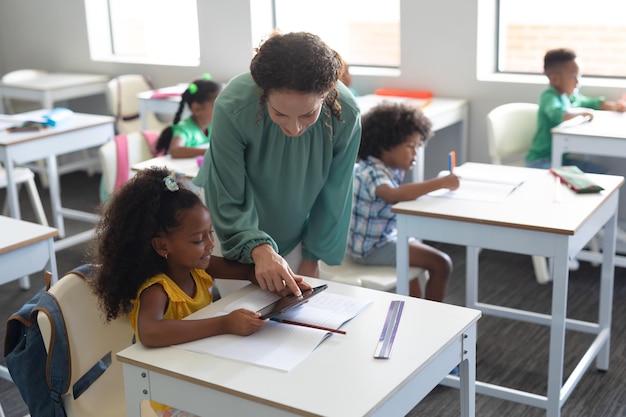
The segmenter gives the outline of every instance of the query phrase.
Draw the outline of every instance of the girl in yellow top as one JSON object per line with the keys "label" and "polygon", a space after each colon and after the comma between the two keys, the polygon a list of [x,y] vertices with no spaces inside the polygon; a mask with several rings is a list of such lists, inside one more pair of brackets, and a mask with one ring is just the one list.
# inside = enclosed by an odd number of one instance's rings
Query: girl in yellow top
{"label": "girl in yellow top", "polygon": [[[213,281],[210,274],[225,278],[254,280],[254,266],[210,256],[214,247],[213,226],[209,211],[194,192],[187,189],[179,182],[179,178],[164,168],[153,168],[142,171],[113,194],[103,213],[96,230],[94,263],[100,266],[94,281],[95,290],[108,321],[128,313],[137,340],[147,347],[168,346],[221,334],[249,335],[263,327],[267,321],[260,320],[257,312],[240,309],[223,316],[196,320],[180,320],[188,315],[211,303]],[[154,402],[153,407],[160,416],[187,416],[188,414]]]}

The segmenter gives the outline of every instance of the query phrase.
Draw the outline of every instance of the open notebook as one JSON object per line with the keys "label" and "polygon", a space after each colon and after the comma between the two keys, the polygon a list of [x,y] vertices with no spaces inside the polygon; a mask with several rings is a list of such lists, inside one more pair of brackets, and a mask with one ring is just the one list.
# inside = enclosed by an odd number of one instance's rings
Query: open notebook
{"label": "open notebook", "polygon": [[[506,175],[499,173],[498,176],[494,176],[492,171],[488,172],[482,170],[480,165],[459,166],[453,171],[460,177],[460,184],[458,190],[440,189],[427,194],[432,197],[451,198],[456,199],[480,201],[490,201],[495,202],[504,200],[509,195],[522,185],[527,178],[527,174],[514,172]],[[441,171],[438,176],[448,175],[449,171]]]}
{"label": "open notebook", "polygon": [[[227,335],[216,336],[173,346],[178,348],[266,367],[288,372],[303,360],[322,342],[333,334],[328,331],[271,321],[259,331],[249,336]],[[365,300],[339,295],[324,291],[303,304],[284,313],[281,318],[331,328],[338,328],[356,316],[371,304],[371,300]],[[271,302],[276,295],[263,290],[257,289],[251,293],[227,305],[224,314],[242,307],[256,312]],[[346,337],[341,334],[333,337]]]}

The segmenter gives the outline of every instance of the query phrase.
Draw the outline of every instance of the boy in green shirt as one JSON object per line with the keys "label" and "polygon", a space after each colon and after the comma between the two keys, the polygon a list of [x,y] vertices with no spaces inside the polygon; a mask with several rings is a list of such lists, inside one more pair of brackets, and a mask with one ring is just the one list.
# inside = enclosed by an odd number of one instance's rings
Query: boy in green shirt
{"label": "boy in green shirt", "polygon": [[[580,73],[580,68],[575,52],[569,49],[560,48],[548,51],[544,58],[544,71],[549,80],[550,87],[542,93],[539,104],[537,130],[531,146],[525,159],[527,167],[547,169],[551,167],[551,154],[552,140],[551,129],[563,122],[580,115],[593,119],[593,110],[608,110],[624,112],[625,107],[623,102],[607,101],[604,97],[590,98],[579,93]],[[600,165],[587,160],[575,159],[566,154],[561,165],[576,165],[583,171],[587,172],[604,173],[604,168]]]}

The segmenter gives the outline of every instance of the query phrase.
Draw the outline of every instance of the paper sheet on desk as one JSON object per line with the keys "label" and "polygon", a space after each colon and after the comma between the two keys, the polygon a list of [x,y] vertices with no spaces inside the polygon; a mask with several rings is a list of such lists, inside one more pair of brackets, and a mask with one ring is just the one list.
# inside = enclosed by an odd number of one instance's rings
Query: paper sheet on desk
{"label": "paper sheet on desk", "polygon": [[504,200],[517,186],[512,185],[493,183],[489,183],[474,181],[468,181],[461,179],[460,186],[457,190],[442,189],[434,191],[428,194],[429,196],[447,198],[466,200],[498,202]]}
{"label": "paper sheet on desk", "polygon": [[[249,336],[224,335],[216,336],[174,346],[192,351],[240,361],[288,372],[303,360],[322,342],[332,333],[322,330],[270,321],[267,325],[257,332]],[[336,328],[355,317],[371,304],[371,300],[364,300],[325,292],[311,298],[309,302],[286,313],[283,317],[296,321]],[[225,311],[231,311],[241,307],[256,310],[267,305],[273,294],[260,289],[226,306]]]}
{"label": "paper sheet on desk", "polygon": [[[442,189],[434,191],[428,194],[428,196],[478,201],[486,201],[497,202],[503,200],[526,181],[526,176],[514,175],[504,176],[500,175],[496,177],[490,176],[478,169],[473,168],[467,169],[462,169],[465,167],[459,167],[453,172],[460,177],[460,187],[456,190]],[[447,175],[449,171],[441,171],[438,176]]]}
{"label": "paper sheet on desk", "polygon": [[178,345],[176,347],[196,352],[249,363],[259,366],[267,367],[287,372],[291,370],[303,360],[324,340],[332,334],[323,330],[269,321],[261,330],[249,336],[225,335],[215,336]]}

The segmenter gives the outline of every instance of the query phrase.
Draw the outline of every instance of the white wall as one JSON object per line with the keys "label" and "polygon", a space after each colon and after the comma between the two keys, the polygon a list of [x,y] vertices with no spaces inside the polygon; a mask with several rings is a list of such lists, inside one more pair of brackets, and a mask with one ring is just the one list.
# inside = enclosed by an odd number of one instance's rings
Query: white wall
{"label": "white wall", "polygon": [[[84,0],[23,0],[0,2],[0,73],[22,68],[33,67],[56,71],[75,71],[112,74],[139,72],[150,76],[157,86],[166,86],[187,81],[207,71],[219,80],[226,81],[238,73],[246,71],[252,54],[250,23],[249,0],[198,0],[200,29],[201,64],[199,68],[92,62],[89,57],[87,34],[84,13]],[[402,56],[401,75],[394,78],[354,75],[354,87],[362,94],[384,87],[431,89],[437,96],[465,97],[470,103],[469,144],[469,161],[488,162],[485,117],[490,109],[505,102],[516,101],[536,102],[546,84],[524,84],[483,82],[476,79],[477,22],[478,2],[491,0],[401,0],[402,32]],[[589,95],[604,95],[610,98],[622,97],[622,88],[583,87],[583,92]],[[85,106],[94,108],[98,103],[86,99]],[[436,140],[444,140],[448,133],[443,131]]]}

